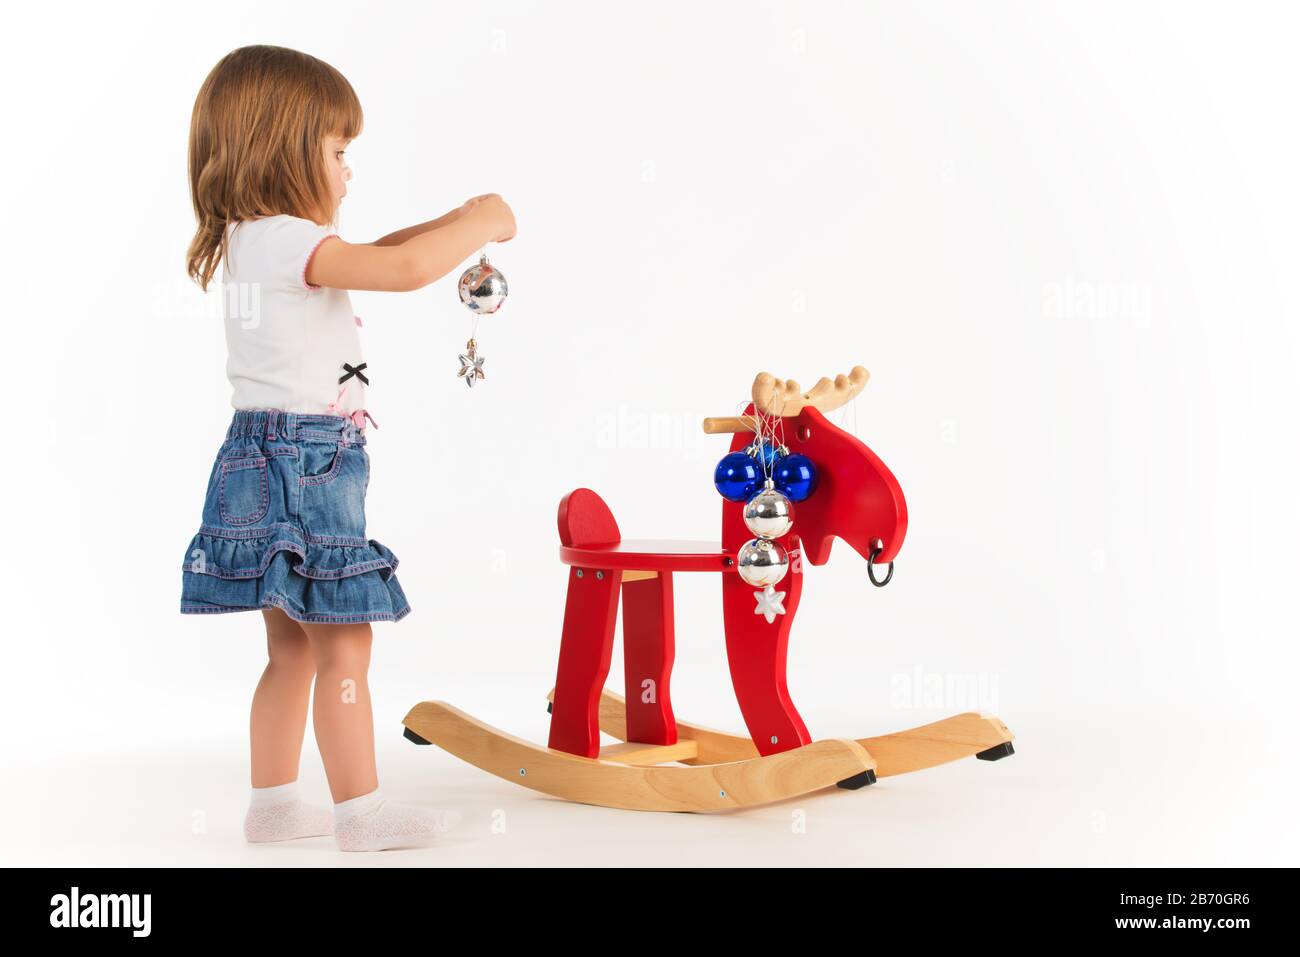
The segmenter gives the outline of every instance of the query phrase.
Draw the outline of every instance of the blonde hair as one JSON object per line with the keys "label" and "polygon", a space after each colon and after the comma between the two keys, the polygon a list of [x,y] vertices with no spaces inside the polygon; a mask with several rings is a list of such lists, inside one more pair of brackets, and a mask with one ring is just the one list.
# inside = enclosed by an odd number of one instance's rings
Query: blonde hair
{"label": "blonde hair", "polygon": [[188,156],[190,191],[198,227],[187,252],[187,273],[205,291],[225,253],[228,223],[272,215],[287,214],[322,222],[334,219],[338,203],[331,193],[321,145],[328,135],[350,140],[360,134],[364,117],[357,96],[346,78],[329,64],[307,54],[282,47],[257,45],[238,48],[221,59],[204,81],[193,107]]}

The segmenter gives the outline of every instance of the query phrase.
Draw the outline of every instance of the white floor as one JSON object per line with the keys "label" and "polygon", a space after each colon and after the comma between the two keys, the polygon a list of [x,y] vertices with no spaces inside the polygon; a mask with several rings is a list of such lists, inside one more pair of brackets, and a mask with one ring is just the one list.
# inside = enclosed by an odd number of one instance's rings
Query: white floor
{"label": "white floor", "polygon": [[[462,811],[465,821],[436,848],[344,855],[328,837],[259,847],[244,844],[240,829],[246,798],[247,765],[243,739],[170,745],[150,754],[74,747],[14,759],[12,780],[37,782],[37,792],[5,787],[8,820],[32,822],[7,843],[4,863],[14,865],[457,866],[610,865],[614,866],[883,865],[1277,865],[1297,862],[1292,764],[1270,764],[1275,746],[1207,714],[1204,728],[1147,722],[1107,723],[1101,708],[1096,726],[1065,725],[1043,715],[1002,714],[1016,736],[1017,754],[997,763],[967,760],[881,782],[855,792],[831,789],[763,808],[706,815],[629,812],[567,803],[495,778],[433,747],[416,747],[381,721],[378,745],[382,789],[393,799]],[[828,736],[876,734],[929,720],[865,720],[821,714]],[[500,722],[487,713],[477,716],[533,740],[545,741],[544,688],[534,708]],[[309,726],[300,779],[306,794],[325,803],[328,794]]]}

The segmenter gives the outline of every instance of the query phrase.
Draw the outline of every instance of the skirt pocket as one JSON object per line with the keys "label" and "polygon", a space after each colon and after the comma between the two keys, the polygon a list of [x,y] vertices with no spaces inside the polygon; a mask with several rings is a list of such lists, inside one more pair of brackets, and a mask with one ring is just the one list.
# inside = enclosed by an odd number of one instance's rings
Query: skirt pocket
{"label": "skirt pocket", "polygon": [[266,457],[259,452],[244,452],[229,454],[221,461],[218,494],[219,513],[223,522],[231,526],[249,525],[258,522],[267,515],[269,508],[268,466]]}
{"label": "skirt pocket", "polygon": [[342,443],[331,444],[319,443],[303,443],[299,450],[300,484],[304,486],[324,485],[333,481],[339,474],[344,458],[344,447]]}

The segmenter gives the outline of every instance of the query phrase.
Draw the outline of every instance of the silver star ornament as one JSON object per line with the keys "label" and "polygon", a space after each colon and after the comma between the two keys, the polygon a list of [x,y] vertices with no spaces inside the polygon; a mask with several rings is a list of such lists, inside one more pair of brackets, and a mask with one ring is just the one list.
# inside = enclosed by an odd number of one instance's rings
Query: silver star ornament
{"label": "silver star ornament", "polygon": [[753,592],[758,604],[753,613],[763,615],[769,623],[773,623],[777,614],[785,615],[785,610],[782,603],[787,593],[783,591],[776,591],[772,585],[768,585],[761,591]]}
{"label": "silver star ornament", "polygon": [[464,378],[468,386],[472,388],[476,380],[485,378],[485,374],[482,369],[486,357],[477,355],[476,348],[476,342],[472,337],[467,343],[467,352],[458,356],[462,366],[457,375]]}

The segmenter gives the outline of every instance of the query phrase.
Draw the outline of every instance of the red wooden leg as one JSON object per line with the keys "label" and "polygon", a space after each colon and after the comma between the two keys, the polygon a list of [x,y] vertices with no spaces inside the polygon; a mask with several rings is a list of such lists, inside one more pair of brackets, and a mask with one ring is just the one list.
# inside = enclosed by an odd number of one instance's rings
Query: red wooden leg
{"label": "red wooden leg", "polygon": [[[811,743],[807,728],[791,700],[786,683],[786,658],[789,635],[802,587],[803,575],[796,554],[792,554],[791,569],[775,589],[786,593],[783,602],[785,614],[778,614],[770,624],[763,615],[755,614],[757,587],[746,584],[736,572],[723,573],[723,610],[729,666],[738,702],[752,740],[761,755],[773,754]],[[798,548],[798,540],[792,536],[786,547]]]}
{"label": "red wooden leg", "polygon": [[548,744],[550,748],[594,759],[600,753],[599,700],[610,665],[619,594],[619,572],[570,568],[570,574]]}
{"label": "red wooden leg", "polygon": [[671,707],[669,685],[675,650],[672,577],[666,570],[655,577],[622,583],[622,593],[627,741],[665,745],[677,743],[677,731]]}

